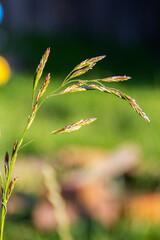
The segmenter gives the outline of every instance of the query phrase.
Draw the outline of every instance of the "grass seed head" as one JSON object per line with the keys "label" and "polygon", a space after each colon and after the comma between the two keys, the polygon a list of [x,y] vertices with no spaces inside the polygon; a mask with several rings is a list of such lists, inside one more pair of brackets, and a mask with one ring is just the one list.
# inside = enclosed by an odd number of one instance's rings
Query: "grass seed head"
{"label": "grass seed head", "polygon": [[136,112],[143,118],[148,122],[150,122],[149,118],[147,116],[139,106],[133,98],[122,92],[118,90],[104,87],[99,85],[92,84],[90,85],[82,87],[85,88],[87,90],[99,90],[99,91],[115,95],[116,96],[129,102],[129,103]]}
{"label": "grass seed head", "polygon": [[10,183],[6,197],[7,202],[8,201],[11,195],[14,188],[16,181],[17,183],[18,178],[17,177],[13,179]]}
{"label": "grass seed head", "polygon": [[61,129],[57,131],[52,132],[51,134],[57,134],[68,133],[79,129],[83,126],[91,123],[95,121],[97,119],[95,118],[89,118],[91,119],[81,120],[79,121],[70,125],[68,125]]}
{"label": "grass seed head", "polygon": [[74,70],[76,70],[86,67],[88,64],[88,60],[90,59],[87,59],[81,62],[81,63],[76,66]]}
{"label": "grass seed head", "polygon": [[146,114],[145,115],[145,111],[144,113],[141,108],[139,106],[134,99],[130,99],[129,102],[133,109],[142,117],[148,122],[150,122],[150,120]]}
{"label": "grass seed head", "polygon": [[12,158],[13,156],[14,155],[17,148],[18,143],[17,139],[14,143],[12,153]]}
{"label": "grass seed head", "polygon": [[97,63],[91,63],[90,65],[80,70],[75,71],[69,78],[70,79],[77,77],[84,74],[88,71],[92,69],[96,64]]}
{"label": "grass seed head", "polygon": [[107,56],[105,55],[102,56],[94,57],[90,59],[87,59],[83,61],[74,68],[74,71],[80,69],[81,69],[93,63],[95,63],[101,60]]}
{"label": "grass seed head", "polygon": [[5,157],[5,164],[8,164],[9,162],[9,154],[10,153],[6,152]]}
{"label": "grass seed head", "polygon": [[49,49],[48,47],[41,59],[40,63],[37,68],[36,71],[33,83],[33,90],[35,90],[37,86],[43,72],[43,70],[48,59],[50,51],[50,47]]}
{"label": "grass seed head", "polygon": [[50,82],[50,72],[45,79],[40,89],[39,90],[38,95],[37,93],[36,104],[38,102],[41,97],[42,97],[46,90]]}
{"label": "grass seed head", "polygon": [[83,82],[83,84],[79,83],[71,85],[70,86],[60,92],[59,94],[64,94],[74,92],[86,91],[86,89],[81,87],[80,86],[84,84]]}
{"label": "grass seed head", "polygon": [[38,105],[36,102],[32,109],[32,114],[29,116],[28,121],[29,123],[27,129],[29,129],[36,115],[37,107],[38,109]]}
{"label": "grass seed head", "polygon": [[91,64],[89,63],[95,63],[105,58],[107,56],[105,55],[101,55],[103,56],[94,57],[88,60],[87,63]]}
{"label": "grass seed head", "polygon": [[111,77],[100,79],[100,81],[107,82],[114,82],[125,81],[131,79],[131,77],[127,76],[123,75],[125,76],[117,76]]}

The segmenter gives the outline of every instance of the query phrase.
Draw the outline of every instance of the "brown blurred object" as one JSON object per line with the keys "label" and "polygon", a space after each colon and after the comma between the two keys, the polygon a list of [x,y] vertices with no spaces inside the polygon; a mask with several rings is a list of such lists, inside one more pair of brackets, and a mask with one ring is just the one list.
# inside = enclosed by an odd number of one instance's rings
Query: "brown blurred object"
{"label": "brown blurred object", "polygon": [[45,201],[42,200],[38,202],[32,212],[32,219],[34,226],[38,229],[42,231],[48,231],[56,229],[57,225],[56,218],[55,220],[54,210],[52,206],[47,200]]}
{"label": "brown blurred object", "polygon": [[[70,149],[69,152],[72,160],[72,156],[74,156],[76,160],[77,158],[79,163],[82,162],[84,167],[80,168],[73,168],[75,169],[69,171],[69,173],[64,180],[65,183],[68,187],[73,188],[79,187],[86,184],[97,181],[110,181],[115,178],[123,175],[123,174],[132,172],[137,169],[140,159],[140,153],[139,149],[136,145],[130,144],[124,144],[114,151],[111,152],[106,154],[105,152],[101,153],[99,156],[95,154],[95,150],[94,149],[93,154],[89,159],[90,159],[94,158],[92,162],[91,160],[89,166],[88,164],[84,165],[85,162],[88,163],[88,158],[89,153],[92,153],[89,148],[89,152],[88,153],[86,148],[84,148],[84,154],[82,147],[81,149],[80,147],[81,151],[74,149]],[[74,164],[74,158],[73,160],[73,166]],[[65,158],[66,154],[65,153],[64,158]],[[64,162],[64,159],[63,160],[59,159]]]}
{"label": "brown blurred object", "polygon": [[[48,200],[44,199],[43,200],[39,200],[32,212],[32,220],[34,225],[38,230],[43,231],[51,231],[56,229],[57,227],[57,223],[54,212],[54,209],[52,205]],[[66,202],[66,211],[69,221],[72,223],[76,221],[78,217],[77,211],[76,207],[68,202]]]}
{"label": "brown blurred object", "polygon": [[28,212],[30,212],[33,206],[33,203],[32,198],[31,200],[28,196],[21,194],[14,194],[10,197],[10,201],[8,202],[7,213],[7,214],[12,215],[20,215],[18,216],[28,214]]}
{"label": "brown blurred object", "polygon": [[77,189],[77,200],[84,209],[85,212],[91,217],[99,222],[104,226],[110,227],[116,224],[120,217],[121,212],[122,208],[120,196],[116,196],[116,195],[113,190],[112,192],[109,187],[107,188],[103,183],[99,182],[92,182],[94,183],[82,187],[82,188]]}
{"label": "brown blurred object", "polygon": [[[120,217],[123,206],[123,198],[125,198],[124,185],[117,179],[127,173],[135,173],[135,171],[139,165],[140,159],[139,149],[133,144],[125,144],[113,151],[107,151],[99,149],[83,147],[70,147],[60,152],[57,157],[58,161],[57,165],[59,170],[57,173],[54,167],[58,179],[59,189],[59,194],[62,192],[65,205],[67,209],[67,214],[69,221],[74,222],[78,217],[84,214],[89,216],[105,226],[110,227],[116,224]],[[26,157],[16,163],[17,164],[14,175],[19,177],[19,180],[16,184],[18,190],[26,194],[35,194],[40,197],[37,203],[36,203],[32,212],[32,219],[35,226],[39,229],[46,231],[55,229],[57,225],[55,218],[55,213],[53,208],[47,200],[46,190],[44,192],[44,181],[42,177],[42,171],[46,166],[46,162],[42,159],[31,157]],[[51,186],[54,188],[54,181],[50,181]],[[54,159],[51,159],[52,162],[57,163]],[[55,200],[55,196],[53,193],[53,200]],[[25,168],[25,171],[20,170]]]}
{"label": "brown blurred object", "polygon": [[93,166],[95,162],[96,165],[98,159],[104,157],[105,154],[106,156],[106,152],[105,150],[92,148],[79,146],[71,146],[64,149],[60,150],[58,154],[58,158],[62,165],[69,168],[70,167],[80,167]]}
{"label": "brown blurred object", "polygon": [[[115,152],[107,153],[106,155],[105,151],[97,151],[97,154],[95,148],[93,153],[90,148],[87,152],[87,148],[80,148],[77,152],[76,148],[70,148],[67,155],[65,151],[64,158],[70,159],[69,166],[73,162],[74,170],[71,169],[66,177],[64,177],[63,188],[66,192],[70,191],[74,192],[76,196],[76,200],[79,204],[83,213],[83,211],[89,216],[98,221],[103,225],[109,227],[115,225],[120,218],[121,214],[122,206],[122,200],[124,196],[122,195],[124,186],[118,181],[115,181],[115,178],[119,177],[127,173],[133,172],[137,169],[139,162],[140,156],[138,148],[134,145],[125,144],[119,148]],[[82,164],[83,167],[79,168],[75,168],[74,157],[78,163],[78,165]],[[63,158],[62,162],[66,160]],[[68,158],[70,154],[71,158]]]}
{"label": "brown blurred object", "polygon": [[147,193],[149,194],[145,194],[137,196],[133,196],[128,199],[125,205],[125,210],[126,216],[127,216],[133,221],[137,220],[140,221],[145,221],[151,224],[159,224],[160,222],[160,193]]}

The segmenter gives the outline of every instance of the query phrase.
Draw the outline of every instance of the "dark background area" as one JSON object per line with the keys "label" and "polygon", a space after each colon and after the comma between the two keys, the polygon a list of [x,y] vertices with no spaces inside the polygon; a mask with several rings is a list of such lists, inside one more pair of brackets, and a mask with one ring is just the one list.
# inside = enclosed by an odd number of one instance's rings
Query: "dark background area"
{"label": "dark background area", "polygon": [[[65,72],[72,67],[76,60],[78,62],[88,57],[106,54],[107,56],[107,68],[116,74],[124,74],[124,68],[126,74],[131,75],[136,83],[159,83],[159,66],[160,62],[159,58],[160,48],[159,44],[160,40],[160,29],[159,25],[160,21],[160,2],[157,0],[151,1],[103,0],[82,1],[60,0],[40,0],[10,0],[2,2],[4,9],[4,19],[0,27],[1,43],[0,48],[1,52],[10,58],[11,65],[15,69],[21,70],[22,69],[32,70],[37,63],[38,59],[46,47],[50,46],[53,52],[48,67],[58,74],[62,71],[62,65]],[[101,67],[105,70],[106,66],[102,63]],[[139,72],[139,75],[135,77],[135,72]]]}

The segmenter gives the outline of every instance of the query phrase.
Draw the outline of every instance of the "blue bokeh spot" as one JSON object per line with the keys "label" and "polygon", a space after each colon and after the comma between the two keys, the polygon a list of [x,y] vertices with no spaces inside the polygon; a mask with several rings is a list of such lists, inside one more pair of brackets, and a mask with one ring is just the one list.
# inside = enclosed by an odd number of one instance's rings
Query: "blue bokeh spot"
{"label": "blue bokeh spot", "polygon": [[0,24],[2,22],[3,16],[3,8],[0,2]]}

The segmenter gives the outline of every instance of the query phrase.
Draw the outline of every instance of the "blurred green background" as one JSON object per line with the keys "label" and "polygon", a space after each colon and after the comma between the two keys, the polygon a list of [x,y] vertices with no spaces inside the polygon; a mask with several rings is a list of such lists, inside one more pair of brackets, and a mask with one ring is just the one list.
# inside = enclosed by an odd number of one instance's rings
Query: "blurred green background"
{"label": "blurred green background", "polygon": [[[106,58],[97,64],[93,70],[84,75],[82,79],[90,79],[125,75],[133,77],[127,82],[105,84],[123,91],[133,97],[150,119],[150,123],[145,122],[142,118],[135,113],[128,103],[113,96],[94,91],[68,94],[49,99],[41,108],[34,123],[25,138],[25,142],[49,132],[56,130],[81,119],[96,117],[97,121],[71,134],[45,137],[28,145],[22,149],[18,160],[33,157],[42,159],[56,166],[59,175],[66,171],[65,166],[61,167],[56,161],[58,153],[63,149],[67,149],[71,146],[75,146],[112,152],[120,146],[129,143],[137,145],[141,153],[138,168],[133,174],[124,174],[115,180],[120,186],[120,190],[124,195],[129,191],[131,196],[145,194],[147,200],[149,195],[159,194],[160,178],[159,170],[160,150],[159,142],[160,128],[159,117],[160,94],[159,85],[160,81],[159,54],[159,26],[158,1],[148,1],[147,5],[144,1],[137,1],[133,4],[126,1],[84,1],[80,3],[72,1],[41,1],[25,1],[26,11],[18,0],[19,5],[14,1],[2,2],[4,9],[4,18],[0,28],[0,55],[7,59],[11,67],[12,72],[9,81],[0,87],[0,146],[1,166],[6,150],[12,152],[13,142],[20,137],[25,125],[31,106],[32,88],[34,73],[41,57],[47,47],[51,47],[51,52],[42,79],[49,71],[51,75],[51,81],[48,92],[58,87],[69,72],[79,63],[87,58],[106,54]],[[160,233],[159,229],[160,219],[154,218],[154,214],[150,213],[151,221],[133,219],[126,216],[122,209],[120,218],[113,227],[103,225],[85,213],[72,227],[74,239],[90,239],[130,240],[134,239],[155,240],[160,238]],[[59,239],[56,231],[45,232],[37,230],[31,220],[31,206],[26,214],[9,214],[5,229],[6,239]],[[29,201],[33,200],[35,204],[40,195],[33,191],[23,192],[23,180],[20,180],[19,187],[15,188],[15,194],[19,194],[20,190],[27,195]],[[159,214],[160,201],[158,197],[158,204],[149,200],[146,209],[150,207],[151,202]],[[24,167],[21,171],[23,176]],[[28,188],[32,187],[32,183]]]}

